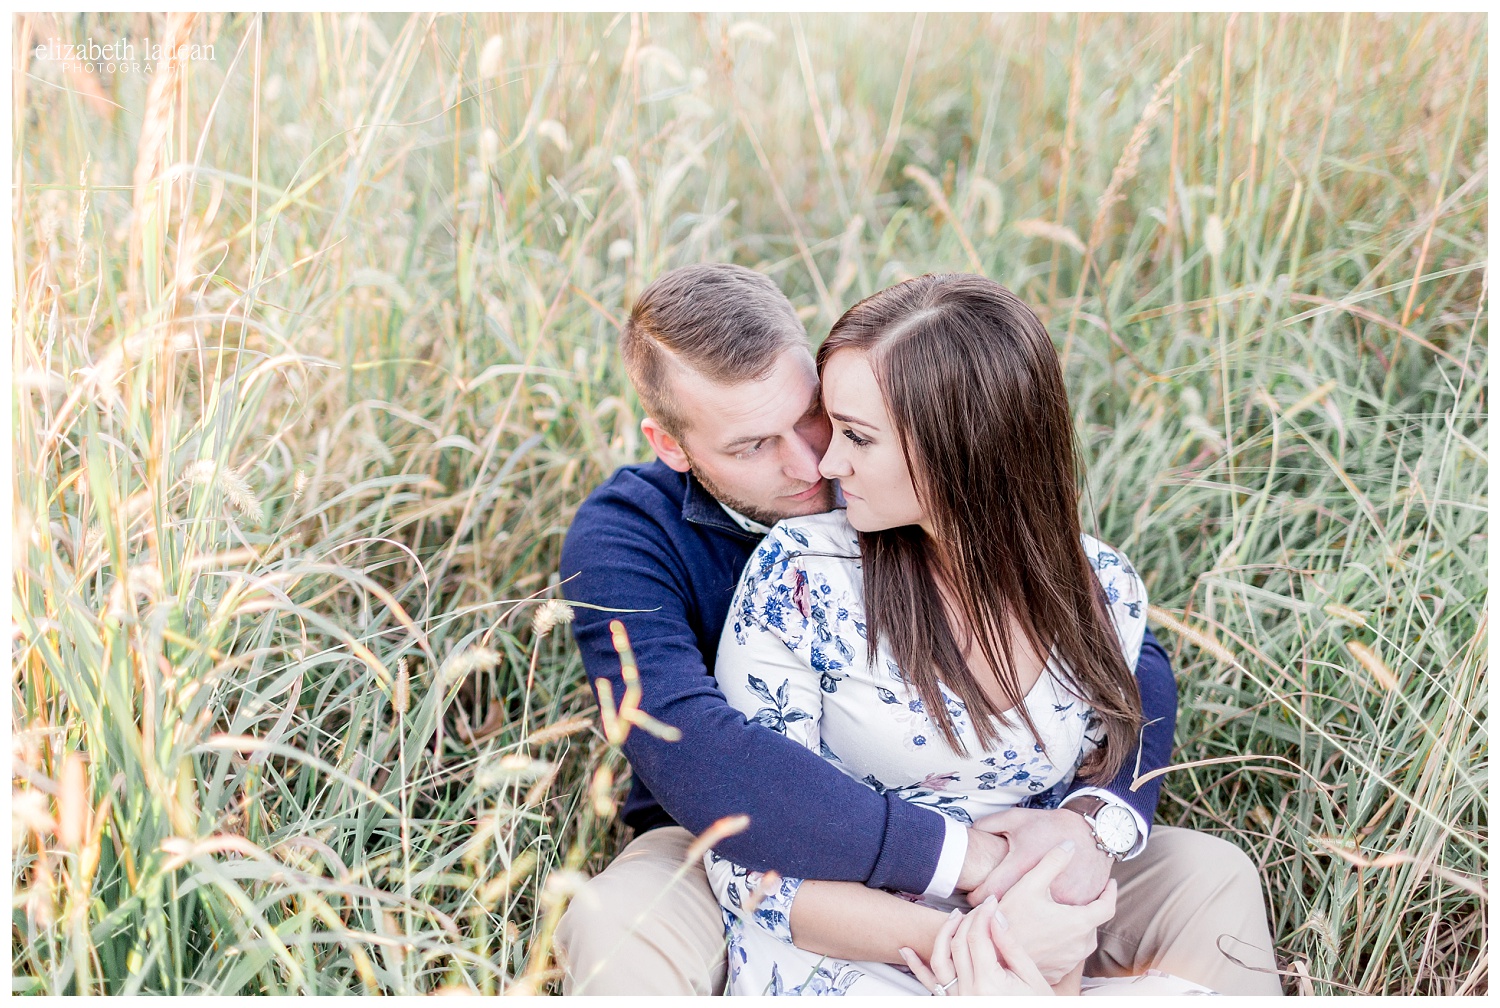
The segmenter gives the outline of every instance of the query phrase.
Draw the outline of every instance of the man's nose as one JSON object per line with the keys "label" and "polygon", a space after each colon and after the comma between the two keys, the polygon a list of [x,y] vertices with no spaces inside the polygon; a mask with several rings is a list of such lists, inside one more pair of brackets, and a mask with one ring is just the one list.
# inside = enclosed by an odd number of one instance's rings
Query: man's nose
{"label": "man's nose", "polygon": [[783,467],[785,473],[789,476],[802,481],[815,482],[819,477],[820,454],[817,448],[799,435],[795,435],[787,440],[788,454]]}

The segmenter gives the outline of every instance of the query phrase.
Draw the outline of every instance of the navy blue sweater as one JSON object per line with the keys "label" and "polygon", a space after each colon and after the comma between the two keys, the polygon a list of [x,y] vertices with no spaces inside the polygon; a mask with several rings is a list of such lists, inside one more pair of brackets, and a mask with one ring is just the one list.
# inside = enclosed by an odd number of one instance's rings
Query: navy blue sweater
{"label": "navy blue sweater", "polygon": [[[742,530],[696,479],[656,462],[621,467],[583,503],[565,539],[561,565],[565,598],[577,605],[573,628],[590,682],[608,678],[618,700],[624,687],[608,624],[618,617],[627,629],[639,666],[643,690],[642,711],[682,731],[681,739],[670,743],[638,729],[630,732],[624,748],[634,779],[621,816],[637,833],[676,822],[696,835],[724,816],[748,813],[750,827],[715,846],[722,855],[754,871],[772,868],[790,877],[855,882],[907,892],[924,892],[935,872],[946,831],[941,814],[876,792],[792,740],[750,721],[727,703],[712,675],[722,626],[744,564],[762,536]],[[1108,788],[1151,821],[1159,795],[1160,777],[1131,793],[1132,776],[1167,765],[1175,727],[1177,688],[1166,654],[1148,630],[1136,671],[1147,723],[1139,750]]]}

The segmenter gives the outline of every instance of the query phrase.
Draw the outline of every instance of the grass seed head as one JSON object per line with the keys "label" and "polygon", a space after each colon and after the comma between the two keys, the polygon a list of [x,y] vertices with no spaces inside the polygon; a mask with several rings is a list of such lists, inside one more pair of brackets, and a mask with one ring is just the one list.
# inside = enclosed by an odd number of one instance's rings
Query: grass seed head
{"label": "grass seed head", "polygon": [[224,468],[219,474],[219,489],[238,512],[259,525],[261,520],[261,503],[251,486],[239,473]]}
{"label": "grass seed head", "polygon": [[487,38],[481,51],[478,63],[478,75],[481,81],[494,79],[501,75],[503,68],[503,59],[504,45],[502,35],[496,33]]}
{"label": "grass seed head", "polygon": [[584,715],[580,715],[544,727],[534,732],[526,738],[525,745],[539,745],[566,737],[589,729],[596,723],[592,717]]}
{"label": "grass seed head", "polygon": [[595,813],[602,818],[612,816],[615,810],[615,804],[613,796],[614,774],[609,766],[599,766],[593,776],[589,792],[591,804]]}
{"label": "grass seed head", "polygon": [[488,167],[494,165],[498,159],[501,151],[501,142],[498,134],[493,128],[486,128],[481,132],[479,146],[482,165]]}
{"label": "grass seed head", "polygon": [[753,915],[763,900],[780,888],[782,877],[775,870],[766,870],[755,883],[751,893],[743,908],[743,912],[747,915]]}
{"label": "grass seed head", "polygon": [[557,764],[518,753],[511,753],[483,767],[475,779],[483,787],[492,787],[510,783],[535,781],[552,773],[557,769]]}
{"label": "grass seed head", "polygon": [[587,883],[588,877],[579,871],[566,868],[559,868],[549,873],[543,886],[543,902],[561,902],[570,898]]}
{"label": "grass seed head", "polygon": [[1139,169],[1140,159],[1149,139],[1153,122],[1170,101],[1171,90],[1180,76],[1185,65],[1197,49],[1184,56],[1158,84],[1143,111],[1113,171],[1108,185],[1097,201],[1095,218],[1091,230],[1088,246],[1091,250],[1099,247],[1103,234],[1103,226],[1111,208],[1125,197],[1125,187],[1134,177]]}
{"label": "grass seed head", "polygon": [[220,469],[213,459],[199,459],[187,468],[185,476],[191,483],[213,486],[235,510],[255,524],[263,522],[263,509],[248,482],[240,475],[226,468]]}
{"label": "grass seed head", "polygon": [[406,715],[410,705],[410,678],[407,659],[403,657],[398,660],[398,666],[392,694],[392,705],[398,715]]}
{"label": "grass seed head", "polygon": [[1363,628],[1368,626],[1366,617],[1354,609],[1335,603],[1327,603],[1323,608],[1325,613],[1331,617]]}
{"label": "grass seed head", "polygon": [[84,758],[80,753],[72,752],[65,758],[61,780],[58,787],[57,801],[58,809],[58,838],[65,850],[77,852],[82,849],[87,822],[90,816],[90,802],[88,792],[87,770]]}
{"label": "grass seed head", "polygon": [[27,916],[42,929],[50,928],[56,921],[57,913],[55,894],[56,885],[52,871],[51,859],[44,850],[32,866],[31,884],[26,899]]}
{"label": "grass seed head", "polygon": [[727,33],[729,38],[733,41],[746,41],[764,45],[771,45],[777,42],[778,37],[774,31],[761,23],[753,20],[740,20],[730,26]]}
{"label": "grass seed head", "polygon": [[701,858],[718,843],[731,836],[739,834],[749,827],[751,818],[747,815],[741,814],[721,818],[713,823],[691,843],[685,858],[685,862],[692,863]]}
{"label": "grass seed head", "polygon": [[57,824],[49,811],[46,796],[42,791],[29,789],[23,790],[13,788],[12,802],[13,849],[18,848],[27,830],[35,835],[39,841],[57,832]]}
{"label": "grass seed head", "polygon": [[1226,238],[1223,222],[1219,215],[1210,213],[1207,218],[1204,229],[1203,240],[1205,248],[1211,257],[1216,260],[1222,257],[1225,247]]}
{"label": "grass seed head", "polygon": [[449,658],[442,668],[440,674],[440,680],[445,690],[461,682],[473,672],[493,668],[501,662],[501,656],[493,649],[483,646],[473,646]]}
{"label": "grass seed head", "polygon": [[1016,221],[1013,227],[1024,236],[1038,238],[1065,246],[1081,254],[1085,252],[1085,245],[1072,228],[1041,219],[1026,219]]}
{"label": "grass seed head", "polygon": [[559,625],[568,625],[574,618],[574,611],[567,603],[559,599],[550,599],[543,603],[535,613],[532,624],[533,632],[538,639],[548,635],[552,629]]}
{"label": "grass seed head", "polygon": [[1346,647],[1365,670],[1371,674],[1382,687],[1389,692],[1399,692],[1401,687],[1399,679],[1373,649],[1359,641],[1346,641]]}
{"label": "grass seed head", "polygon": [[130,613],[132,597],[143,595],[153,600],[161,596],[163,589],[163,583],[160,571],[155,564],[137,564],[128,569],[125,576],[116,581],[111,590],[105,615],[117,621],[122,620]]}
{"label": "grass seed head", "polygon": [[552,119],[547,119],[537,125],[536,131],[539,136],[547,140],[561,153],[566,154],[572,150],[572,143],[567,134],[565,126],[559,121]]}

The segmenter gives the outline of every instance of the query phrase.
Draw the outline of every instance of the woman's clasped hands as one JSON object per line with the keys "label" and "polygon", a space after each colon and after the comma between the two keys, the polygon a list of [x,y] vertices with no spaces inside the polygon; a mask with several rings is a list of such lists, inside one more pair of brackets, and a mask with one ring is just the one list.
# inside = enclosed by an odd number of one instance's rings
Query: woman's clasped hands
{"label": "woman's clasped hands", "polygon": [[[1050,851],[997,901],[992,894],[967,915],[955,910],[935,940],[931,962],[924,964],[914,951],[904,947],[899,952],[919,981],[935,994],[1050,994],[1065,980],[1074,987],[1082,963],[1097,947],[1097,928],[1114,916],[1117,886],[1111,879],[1098,899],[1081,907],[1055,903],[1050,892],[1052,882],[1072,858],[1074,847],[1070,841]],[[1026,937],[1024,941],[1009,927],[1010,920],[1024,923]]]}
{"label": "woman's clasped hands", "polygon": [[923,963],[913,950],[903,947],[900,951],[916,978],[935,995],[1021,994],[1050,995],[1054,991],[1011,930],[994,897],[989,897],[968,915],[954,909],[937,936],[930,965]]}

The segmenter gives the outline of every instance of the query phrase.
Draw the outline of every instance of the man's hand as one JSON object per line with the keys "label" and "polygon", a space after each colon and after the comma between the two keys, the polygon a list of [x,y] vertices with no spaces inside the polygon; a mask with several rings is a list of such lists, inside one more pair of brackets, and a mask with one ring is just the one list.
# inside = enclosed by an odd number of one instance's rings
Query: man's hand
{"label": "man's hand", "polygon": [[[1066,841],[1072,841],[1075,849],[1071,859],[1052,885],[1051,896],[1057,903],[1077,906],[1095,901],[1105,889],[1114,861],[1096,847],[1092,832],[1081,814],[1065,809],[1057,810],[1014,808],[979,819],[970,833],[971,851],[979,831],[995,834],[1007,841],[1008,846],[998,866],[982,881],[966,887],[965,873],[961,872],[958,889],[969,889],[968,900],[971,906],[978,906],[989,894],[1001,898],[1050,851]],[[1027,918],[1013,916],[1019,923]]]}
{"label": "man's hand", "polygon": [[[992,830],[988,831],[970,828],[968,832],[968,844],[964,861],[954,889],[958,892],[966,892],[980,885],[1007,859],[1010,849],[1009,839]],[[977,905],[983,897],[973,901],[970,905]]]}
{"label": "man's hand", "polygon": [[1012,885],[998,903],[1001,910],[1015,925],[1026,952],[1050,984],[1057,984],[1087,958],[1097,946],[1097,928],[1115,916],[1117,885],[1111,878],[1097,900],[1078,906],[1062,904],[1052,899],[1051,888],[1081,851],[1070,840],[1045,852],[1035,866]]}

